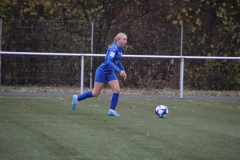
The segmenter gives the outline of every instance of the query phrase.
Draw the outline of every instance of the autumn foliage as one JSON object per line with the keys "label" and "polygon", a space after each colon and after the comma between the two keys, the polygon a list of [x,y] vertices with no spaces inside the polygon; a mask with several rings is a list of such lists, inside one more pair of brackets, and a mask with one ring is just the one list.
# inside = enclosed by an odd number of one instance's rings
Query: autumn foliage
{"label": "autumn foliage", "polygon": [[[112,41],[117,32],[125,32],[128,36],[128,44],[126,48],[126,54],[161,55],[180,55],[181,51],[181,31],[183,31],[183,46],[182,55],[197,56],[223,56],[240,57],[240,0],[185,0],[181,1],[175,0],[115,0],[111,1],[107,0],[63,0],[58,1],[50,0],[1,0],[0,5],[0,17],[3,21],[2,50],[7,51],[57,52],[72,53],[105,53],[107,47]],[[212,60],[190,60],[185,62],[185,86],[189,88],[196,89],[238,90],[240,85],[240,61]],[[179,61],[169,59],[155,60],[131,59],[123,62],[129,74],[128,82],[121,82],[124,86],[137,87],[164,88],[162,87],[179,88]],[[14,67],[12,57],[5,56],[4,64],[11,64],[3,72],[3,82],[7,84],[16,84],[12,77],[18,73],[13,73]],[[66,60],[62,59],[55,62],[55,60],[49,60],[43,57],[41,63],[59,63],[55,70],[61,70],[65,72],[70,69],[73,62],[78,63],[74,59]],[[18,61],[34,61],[33,66],[23,66],[23,68],[39,68],[35,62],[40,61],[30,57]],[[92,21],[94,24],[94,44],[93,51],[91,51],[91,27]],[[94,70],[102,60],[101,58],[94,58]],[[86,70],[85,82],[88,86],[90,70]],[[40,81],[33,81],[27,83],[36,84],[47,84],[48,81],[44,82]],[[60,77],[62,83],[66,82],[66,74]],[[18,81],[19,84],[24,84],[24,81]],[[71,81],[66,84],[75,84]],[[87,60],[86,65],[91,65]],[[59,84],[56,82],[48,82],[50,83]],[[41,68],[42,71],[47,68]]]}

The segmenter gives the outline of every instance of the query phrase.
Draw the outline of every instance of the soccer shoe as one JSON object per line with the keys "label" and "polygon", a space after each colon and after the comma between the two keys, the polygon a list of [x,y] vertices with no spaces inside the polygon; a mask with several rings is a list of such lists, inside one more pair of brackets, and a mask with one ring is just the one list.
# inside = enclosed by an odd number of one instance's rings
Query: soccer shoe
{"label": "soccer shoe", "polygon": [[78,96],[77,95],[73,95],[72,104],[71,103],[72,109],[73,110],[75,110],[78,102],[77,99]]}
{"label": "soccer shoe", "polygon": [[108,112],[108,116],[121,116],[117,113],[115,112],[117,111],[111,110]]}

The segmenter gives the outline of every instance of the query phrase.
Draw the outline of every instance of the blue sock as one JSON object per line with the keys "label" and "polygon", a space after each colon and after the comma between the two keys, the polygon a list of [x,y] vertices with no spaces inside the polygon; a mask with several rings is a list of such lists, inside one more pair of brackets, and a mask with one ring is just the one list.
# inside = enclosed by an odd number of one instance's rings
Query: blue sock
{"label": "blue sock", "polygon": [[110,109],[115,110],[118,102],[119,94],[115,93],[113,93],[111,101]]}
{"label": "blue sock", "polygon": [[83,94],[78,95],[78,96],[77,100],[79,101],[84,100],[84,99],[93,97],[92,92],[93,91],[86,91],[88,92],[84,92]]}

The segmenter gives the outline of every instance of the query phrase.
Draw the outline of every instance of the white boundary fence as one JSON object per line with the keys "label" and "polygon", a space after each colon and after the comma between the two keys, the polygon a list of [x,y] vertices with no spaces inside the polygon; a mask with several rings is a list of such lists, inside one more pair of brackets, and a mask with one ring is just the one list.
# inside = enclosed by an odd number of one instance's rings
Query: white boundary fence
{"label": "white boundary fence", "polygon": [[[188,59],[201,59],[224,60],[240,60],[240,57],[217,57],[199,56],[165,56],[157,55],[159,56],[153,55],[123,55],[123,57],[130,58],[158,58],[162,59],[166,58],[179,59],[181,60],[180,67],[180,98],[185,98],[183,97],[184,87],[184,61]],[[15,55],[25,55],[44,56],[72,56],[81,57],[81,68],[80,89],[80,93],[83,93],[84,85],[84,58],[87,57],[103,57],[106,55],[104,54],[95,54],[83,53],[79,54],[73,53],[46,53],[28,52],[1,52],[0,50],[0,58],[2,54]],[[1,67],[0,69],[0,80],[1,78]],[[1,58],[0,60],[1,62]]]}

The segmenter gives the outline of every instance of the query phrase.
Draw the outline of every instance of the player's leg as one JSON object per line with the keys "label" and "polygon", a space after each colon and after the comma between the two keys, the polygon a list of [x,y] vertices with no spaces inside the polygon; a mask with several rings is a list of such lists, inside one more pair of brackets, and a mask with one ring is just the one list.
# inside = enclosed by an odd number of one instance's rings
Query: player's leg
{"label": "player's leg", "polygon": [[94,82],[94,88],[92,92],[92,94],[94,97],[98,97],[99,96],[104,85],[104,83]]}
{"label": "player's leg", "polygon": [[91,91],[87,91],[81,94],[77,95],[73,95],[72,104],[71,103],[72,109],[73,110],[75,110],[77,105],[78,101],[84,100],[84,99],[93,97],[92,91],[90,90]]}
{"label": "player's leg", "polygon": [[105,75],[103,70],[102,70],[100,66],[96,71],[94,79],[94,88],[92,92],[92,95],[95,97],[99,96],[104,85],[105,79],[106,79],[106,75]]}
{"label": "player's leg", "polygon": [[92,90],[87,91],[82,94],[78,95],[74,95],[73,97],[72,104],[72,109],[75,110],[76,108],[76,104],[77,106],[78,101],[81,101],[85,99],[93,97],[97,97],[101,92],[101,90],[104,84],[102,83],[95,82],[94,85],[94,89]]}
{"label": "player's leg", "polygon": [[78,95],[74,95],[73,97],[72,104],[72,109],[75,110],[77,105],[78,101],[81,101],[85,99],[93,97],[97,97],[101,92],[101,90],[104,84],[105,78],[103,75],[102,73],[101,75],[101,70],[97,69],[95,74],[94,85],[94,89],[92,90],[90,90]]}
{"label": "player's leg", "polygon": [[114,73],[115,76],[112,77],[112,79],[115,79],[108,82],[108,83],[110,86],[113,92],[111,100],[110,107],[108,114],[110,116],[121,116],[115,112],[118,102],[120,90],[120,86],[116,76]]}

